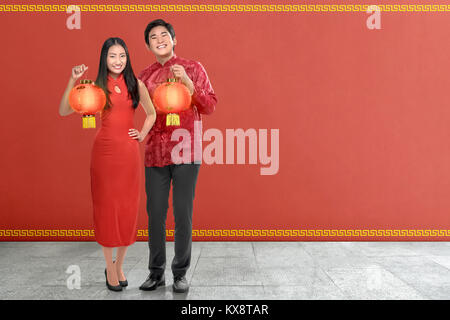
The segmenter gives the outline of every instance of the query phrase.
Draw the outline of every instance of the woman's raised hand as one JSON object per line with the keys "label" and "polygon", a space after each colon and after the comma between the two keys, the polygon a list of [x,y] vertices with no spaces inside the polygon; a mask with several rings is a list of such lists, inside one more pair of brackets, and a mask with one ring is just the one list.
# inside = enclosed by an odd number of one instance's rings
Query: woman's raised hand
{"label": "woman's raised hand", "polygon": [[72,68],[71,76],[68,83],[65,91],[61,100],[59,109],[59,113],[61,116],[65,116],[70,114],[74,112],[72,108],[70,107],[68,98],[71,90],[75,85],[77,80],[83,75],[88,68],[88,67],[83,64],[83,65],[76,66]]}
{"label": "woman's raised hand", "polygon": [[83,64],[82,65],[76,66],[72,68],[72,79],[75,80],[79,79],[84,73],[88,68],[88,67]]}

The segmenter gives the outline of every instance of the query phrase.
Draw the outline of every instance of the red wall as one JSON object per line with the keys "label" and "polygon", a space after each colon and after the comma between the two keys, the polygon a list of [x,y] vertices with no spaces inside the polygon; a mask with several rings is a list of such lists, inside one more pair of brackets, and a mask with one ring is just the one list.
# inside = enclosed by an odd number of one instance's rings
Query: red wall
{"label": "red wall", "polygon": [[[200,61],[205,67],[219,100],[216,110],[212,115],[204,117],[203,130],[216,127],[225,135],[225,129],[279,129],[279,172],[274,175],[260,175],[261,164],[202,165],[197,186],[194,217],[194,230],[219,230],[215,235],[195,236],[195,240],[268,240],[329,240],[352,239],[386,240],[399,239],[443,240],[450,238],[450,84],[449,69],[450,35],[449,12],[381,12],[381,30],[370,30],[365,26],[369,14],[362,12],[269,13],[259,12],[81,12],[81,30],[67,30],[66,21],[70,14],[63,12],[0,12],[1,43],[1,114],[0,138],[2,149],[0,160],[0,235],[3,240],[41,240],[78,239],[77,237],[12,235],[4,230],[93,230],[89,172],[90,152],[96,130],[81,129],[81,118],[76,114],[66,117],[58,116],[59,102],[68,80],[72,66],[83,63],[89,66],[88,79],[96,77],[101,46],[106,37],[117,36],[123,38],[129,47],[133,67],[136,73],[155,61],[153,55],[146,50],[143,35],[147,22],[161,17],[174,25],[178,42],[176,52],[179,56]],[[290,230],[386,230],[373,237],[340,235],[322,236],[315,233],[303,237],[295,236]],[[146,198],[143,183],[139,230],[147,229]],[[446,231],[438,236],[418,236],[421,229]],[[390,237],[390,230],[412,230],[408,237]],[[288,230],[276,237],[260,235],[261,230]],[[243,236],[229,236],[224,230],[255,230]],[[145,117],[141,108],[137,113],[136,127],[140,129]],[[170,208],[167,228],[173,229],[172,213]]]}

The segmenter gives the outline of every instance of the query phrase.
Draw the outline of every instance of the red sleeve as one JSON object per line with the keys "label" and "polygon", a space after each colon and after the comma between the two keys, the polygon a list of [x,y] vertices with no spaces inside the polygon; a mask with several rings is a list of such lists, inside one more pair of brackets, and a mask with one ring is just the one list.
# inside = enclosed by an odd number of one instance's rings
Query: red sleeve
{"label": "red sleeve", "polygon": [[144,82],[145,82],[146,79],[144,79],[145,74],[147,70],[147,68],[143,70],[142,70],[137,77],[138,79]]}
{"label": "red sleeve", "polygon": [[215,109],[217,102],[217,98],[212,87],[206,72],[203,66],[198,62],[197,62],[193,79],[194,87],[194,92],[192,96],[193,102],[199,112],[203,114],[211,114]]}

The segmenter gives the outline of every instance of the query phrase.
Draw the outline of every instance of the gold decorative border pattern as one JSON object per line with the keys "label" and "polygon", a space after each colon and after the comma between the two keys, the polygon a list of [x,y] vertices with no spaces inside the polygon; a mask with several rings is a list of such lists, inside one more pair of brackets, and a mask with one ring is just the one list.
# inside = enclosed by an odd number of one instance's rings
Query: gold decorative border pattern
{"label": "gold decorative border pattern", "polygon": [[[296,5],[288,4],[269,5],[257,4],[166,4],[162,5],[154,4],[148,4],[144,5],[136,4],[102,4],[98,5],[94,4],[89,5],[85,4],[57,4],[53,5],[43,4],[0,4],[0,12],[66,12],[67,8],[74,5],[79,7],[80,11],[91,12],[366,12],[369,6],[368,4],[300,4]],[[394,12],[450,12],[450,4],[377,4],[381,11]]]}
{"label": "gold decorative border pattern", "polygon": [[94,230],[84,229],[80,230],[76,229],[60,230],[22,230],[16,229],[10,230],[0,229],[0,237],[31,237],[29,238],[38,237],[47,237],[51,238],[62,237],[94,237],[95,235]]}
{"label": "gold decorative border pattern", "polygon": [[[340,229],[279,230],[253,230],[234,229],[230,230],[193,230],[193,238],[199,237],[222,238],[227,238],[231,237],[236,238],[272,237],[281,238],[330,237],[345,237],[349,238],[356,237],[383,237],[387,238],[396,237],[406,237],[411,238],[418,237],[450,237],[450,230],[443,230],[421,229],[417,230],[405,229],[386,230],[374,229],[339,230]],[[9,238],[24,237],[33,238],[84,237],[93,238],[95,235],[93,230],[86,229],[82,230],[10,230],[1,229],[0,232],[0,238]],[[138,230],[137,237],[148,237],[148,230]],[[166,230],[166,236],[170,237],[174,237],[174,230]]]}

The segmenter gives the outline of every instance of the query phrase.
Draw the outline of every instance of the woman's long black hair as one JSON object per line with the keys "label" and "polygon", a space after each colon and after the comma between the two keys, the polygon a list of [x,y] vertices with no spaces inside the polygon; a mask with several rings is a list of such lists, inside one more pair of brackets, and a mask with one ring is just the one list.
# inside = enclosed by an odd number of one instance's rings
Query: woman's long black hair
{"label": "woman's long black hair", "polygon": [[107,88],[108,73],[109,71],[107,65],[107,56],[109,48],[114,45],[119,45],[123,47],[126,53],[127,60],[126,65],[123,71],[122,71],[127,88],[129,97],[133,100],[133,107],[136,108],[139,104],[140,99],[137,79],[134,73],[132,68],[130,59],[128,49],[124,41],[117,37],[111,37],[106,40],[103,45],[101,51],[98,74],[96,79],[95,84],[103,89],[107,98],[107,101],[104,110],[110,109],[111,104],[109,96],[110,93]]}

